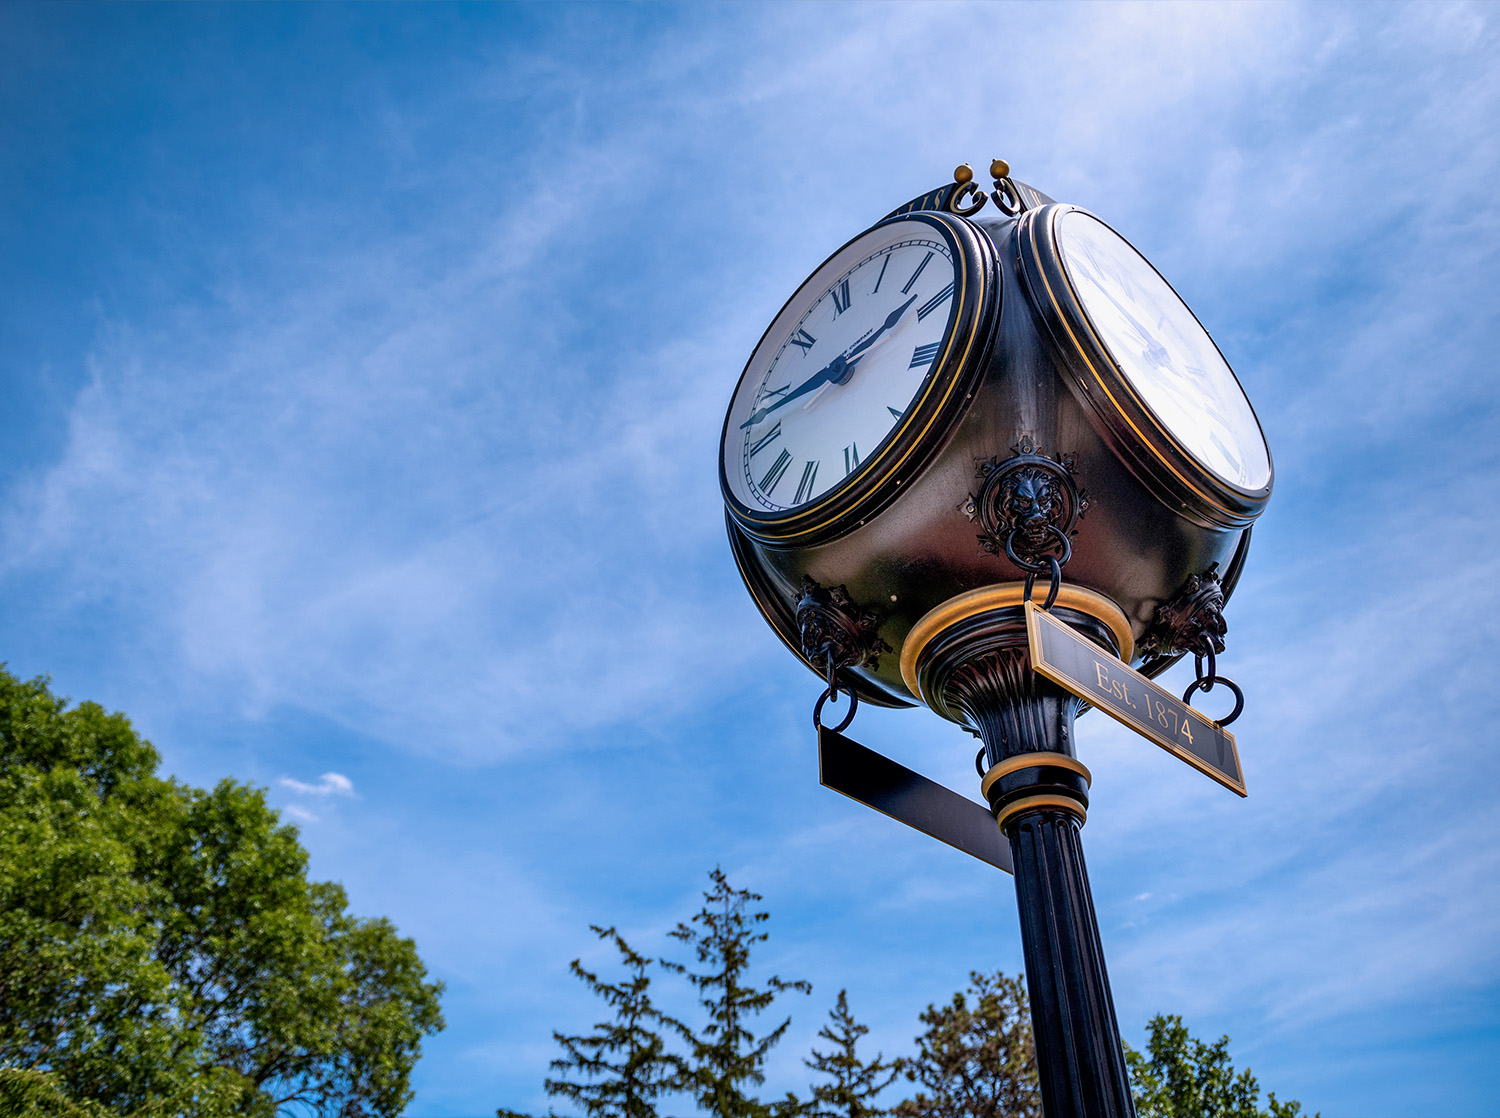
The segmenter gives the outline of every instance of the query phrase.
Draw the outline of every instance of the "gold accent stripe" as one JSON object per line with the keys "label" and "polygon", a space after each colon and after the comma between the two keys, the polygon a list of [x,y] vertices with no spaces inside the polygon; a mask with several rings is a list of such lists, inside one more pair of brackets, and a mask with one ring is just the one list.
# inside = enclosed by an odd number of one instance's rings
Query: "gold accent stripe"
{"label": "gold accent stripe", "polygon": [[1086,822],[1086,809],[1076,800],[1070,797],[1057,795],[1036,795],[1023,798],[1006,805],[996,817],[997,826],[1003,831],[1004,824],[1011,818],[1023,811],[1039,808],[1057,808],[1069,811],[1078,816],[1081,823]]}
{"label": "gold accent stripe", "polygon": [[1091,786],[1091,772],[1082,762],[1068,755],[1050,751],[1040,751],[1017,754],[990,768],[982,780],[981,793],[986,799],[993,784],[1010,773],[1033,767],[1055,767],[1070,770],[1082,776],[1087,784]]}
{"label": "gold accent stripe", "polygon": [[[966,619],[991,610],[1022,605],[1025,584],[1019,581],[995,584],[961,594],[935,607],[922,617],[911,630],[902,645],[900,665],[902,677],[912,695],[926,701],[918,686],[916,669],[922,651],[941,632]],[[1127,618],[1118,605],[1103,595],[1083,587],[1065,584],[1060,588],[1056,604],[1094,617],[1109,627],[1120,649],[1120,659],[1128,664],[1133,653],[1133,637]],[[1033,591],[1033,601],[1045,601],[1049,586],[1039,580]]]}

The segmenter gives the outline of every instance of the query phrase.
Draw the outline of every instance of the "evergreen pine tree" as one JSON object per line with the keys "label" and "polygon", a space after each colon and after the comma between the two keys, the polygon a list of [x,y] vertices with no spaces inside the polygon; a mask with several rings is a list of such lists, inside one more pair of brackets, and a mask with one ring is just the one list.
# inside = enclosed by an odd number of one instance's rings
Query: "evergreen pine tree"
{"label": "evergreen pine tree", "polygon": [[918,1056],[901,1061],[908,1079],[928,1090],[900,1103],[894,1112],[899,1118],[1041,1118],[1038,1078],[1028,1002],[1023,979],[997,972],[992,976],[971,972],[972,1008],[963,992],[955,993],[950,1003],[940,1008],[932,1005],[919,1017],[928,1030],[917,1038]]}
{"label": "evergreen pine tree", "polygon": [[1260,1085],[1248,1068],[1237,1075],[1228,1055],[1229,1037],[1223,1036],[1212,1045],[1192,1037],[1178,1015],[1155,1015],[1148,1023],[1147,1057],[1125,1046],[1138,1118],[1304,1118],[1299,1101],[1279,1102],[1273,1092],[1269,1094],[1266,1111],[1259,1108]]}
{"label": "evergreen pine tree", "polygon": [[590,926],[600,939],[609,939],[620,952],[628,975],[621,981],[611,985],[583,967],[577,958],[570,963],[570,970],[614,1010],[614,1020],[596,1024],[590,1034],[570,1037],[554,1030],[553,1036],[566,1054],[549,1065],[561,1075],[571,1072],[582,1078],[546,1078],[544,1085],[549,1095],[562,1096],[575,1102],[589,1118],[656,1118],[653,1100],[672,1084],[680,1072],[675,1058],[666,1053],[663,1038],[652,1027],[664,1019],[650,1002],[648,970],[653,961],[632,949],[613,927]]}
{"label": "evergreen pine tree", "polygon": [[836,1007],[829,1012],[830,1021],[817,1034],[834,1046],[827,1053],[812,1049],[812,1059],[803,1061],[809,1068],[828,1077],[829,1081],[812,1085],[812,1098],[805,1112],[813,1118],[880,1118],[890,1112],[876,1105],[874,1100],[900,1073],[897,1063],[886,1062],[880,1053],[868,1064],[857,1057],[856,1046],[859,1038],[870,1031],[868,1027],[856,1022],[848,1008],[846,990],[840,990]]}
{"label": "evergreen pine tree", "polygon": [[691,1093],[703,1111],[714,1118],[766,1118],[793,1113],[801,1107],[792,1098],[770,1107],[746,1092],[748,1087],[764,1083],[764,1066],[769,1050],[784,1037],[791,1018],[759,1037],[750,1029],[751,1019],[769,1009],[777,996],[791,989],[809,993],[812,986],[804,981],[786,981],[773,975],[760,989],[747,983],[752,946],[769,938],[759,927],[770,915],[750,907],[763,899],[758,894],[733,888],[720,868],[711,872],[712,888],[704,893],[704,906],[687,924],[681,923],[669,934],[692,948],[702,971],[663,961],[664,967],[684,975],[695,988],[709,1021],[699,1034],[677,1019],[669,1022],[687,1044],[690,1054],[678,1087]]}

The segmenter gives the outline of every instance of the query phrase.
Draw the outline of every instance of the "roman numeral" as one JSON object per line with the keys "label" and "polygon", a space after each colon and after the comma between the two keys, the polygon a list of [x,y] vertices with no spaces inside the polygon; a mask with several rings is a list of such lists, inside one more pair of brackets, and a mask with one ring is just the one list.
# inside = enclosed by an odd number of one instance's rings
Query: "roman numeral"
{"label": "roman numeral", "polygon": [[860,460],[856,443],[844,449],[846,476],[859,466]]}
{"label": "roman numeral", "polygon": [[790,389],[790,384],[777,388],[769,389],[764,392],[763,398],[767,400],[777,399],[786,394]]}
{"label": "roman numeral", "polygon": [[781,433],[781,423],[778,421],[773,428],[764,435],[750,447],[749,454],[752,457],[771,442],[780,437]]}
{"label": "roman numeral", "polygon": [[912,274],[910,278],[902,289],[902,294],[908,294],[922,272],[935,253],[929,251]]}
{"label": "roman numeral", "polygon": [[800,504],[809,499],[813,494],[814,484],[819,464],[819,460],[812,460],[807,462],[794,499],[794,504]]}
{"label": "roman numeral", "polygon": [[893,416],[893,418],[898,420],[902,418],[904,414],[904,412],[888,405],[887,408],[888,412]]}
{"label": "roman numeral", "polygon": [[954,283],[950,282],[944,289],[934,296],[918,310],[918,320],[920,321],[951,297],[954,291]]}
{"label": "roman numeral", "polygon": [[872,292],[872,294],[878,293],[884,275],[890,261],[890,256],[888,253],[883,260],[882,267]]}
{"label": "roman numeral", "polygon": [[805,357],[810,348],[815,344],[816,339],[804,330],[799,328],[791,338],[790,343],[801,348]]}
{"label": "roman numeral", "polygon": [[851,300],[849,282],[847,278],[832,289],[832,295],[835,307],[835,316],[849,309]]}
{"label": "roman numeral", "polygon": [[909,368],[917,368],[933,364],[941,346],[941,342],[917,346],[909,363]]}
{"label": "roman numeral", "polygon": [[791,459],[790,455],[784,447],[777,458],[760,481],[760,490],[768,496],[782,478]]}

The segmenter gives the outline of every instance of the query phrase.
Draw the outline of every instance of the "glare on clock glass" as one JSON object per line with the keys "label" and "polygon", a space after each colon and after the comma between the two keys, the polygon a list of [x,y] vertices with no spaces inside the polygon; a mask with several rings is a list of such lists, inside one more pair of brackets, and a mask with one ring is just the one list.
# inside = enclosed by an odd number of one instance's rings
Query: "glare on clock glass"
{"label": "glare on clock glass", "polygon": [[1078,211],[1067,211],[1057,220],[1056,241],[1070,281],[1094,329],[1139,396],[1172,435],[1198,461],[1222,479],[1248,490],[1262,489],[1270,480],[1270,460],[1262,433],[1244,391],[1207,333],[1171,287],[1131,245],[1097,219]]}
{"label": "glare on clock glass", "polygon": [[751,361],[731,409],[724,449],[726,475],[736,496],[748,506],[774,512],[802,506],[827,493],[869,460],[905,414],[935,366],[947,332],[954,295],[956,270],[951,249],[938,233],[910,221],[879,228],[856,240],[825,264],[778,319]]}

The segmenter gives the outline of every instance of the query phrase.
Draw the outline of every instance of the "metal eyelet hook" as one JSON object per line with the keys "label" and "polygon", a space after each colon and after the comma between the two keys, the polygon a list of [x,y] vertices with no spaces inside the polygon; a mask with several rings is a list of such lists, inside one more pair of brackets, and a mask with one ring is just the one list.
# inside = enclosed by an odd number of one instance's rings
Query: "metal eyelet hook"
{"label": "metal eyelet hook", "polygon": [[[836,668],[831,668],[829,673],[830,685],[817,701],[813,713],[813,724],[818,731],[830,728],[832,732],[840,733],[852,723],[858,708],[858,695],[851,685],[839,686],[836,680]],[[821,717],[825,704],[831,699],[836,698],[840,691],[846,694],[849,700],[849,708],[844,718],[835,727],[825,727],[821,721]]]}

